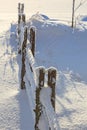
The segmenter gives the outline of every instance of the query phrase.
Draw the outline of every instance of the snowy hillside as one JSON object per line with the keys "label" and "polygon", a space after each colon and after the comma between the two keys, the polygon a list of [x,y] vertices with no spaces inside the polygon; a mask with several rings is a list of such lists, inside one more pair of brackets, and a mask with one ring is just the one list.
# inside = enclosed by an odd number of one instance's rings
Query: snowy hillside
{"label": "snowy hillside", "polygon": [[87,89],[87,83],[86,85],[87,79],[87,74],[86,70],[87,62],[86,58],[87,52],[86,35],[87,37],[87,24],[86,22],[78,21],[78,22],[75,29],[72,29],[71,27],[64,24],[60,23],[60,21],[54,21],[48,18],[47,16],[39,14],[37,14],[31,17],[29,24],[35,26],[36,28],[36,60],[38,64],[39,65],[43,65],[47,68],[51,66],[57,67],[58,71],[58,79],[56,89],[56,114],[58,122],[59,129],[57,130],[83,130],[87,129],[87,119],[86,114],[87,116],[87,109],[86,111],[87,105],[86,101],[87,97],[86,93]]}
{"label": "snowy hillside", "polygon": [[[87,24],[85,20],[78,21],[75,29],[73,29],[68,25],[61,23],[62,22],[54,19],[50,19],[47,15],[35,14],[37,15],[33,15],[27,22],[27,24],[30,28],[30,24],[31,25],[36,27],[36,48],[35,59],[38,65],[47,67],[53,66],[57,68],[58,72],[57,76],[56,95],[56,111],[55,115],[49,114],[52,119],[57,119],[57,121],[55,125],[58,127],[58,130],[86,130],[87,128],[87,72],[86,70],[87,66],[87,58],[86,60],[87,52],[87,46],[86,42],[87,30]],[[34,127],[34,122],[32,116],[30,108],[29,100],[28,100],[26,91],[25,90],[21,91],[19,88],[19,76],[18,72],[19,72],[20,57],[17,52],[17,37],[16,32],[17,24],[13,23],[15,24],[11,24],[11,26],[8,31],[5,32],[0,35],[0,49],[1,47],[0,56],[0,80],[1,78],[0,87],[0,130],[34,130],[33,125]],[[46,130],[42,126],[40,130]],[[50,111],[50,104],[48,104],[48,107]],[[44,100],[45,100],[45,96],[43,95]],[[54,121],[55,124],[55,120]]]}
{"label": "snowy hillside", "polygon": [[86,70],[87,62],[86,58],[87,52],[86,35],[87,37],[87,24],[86,22],[78,21],[78,22],[75,29],[73,29],[69,26],[67,26],[64,24],[60,23],[60,21],[52,21],[45,16],[37,14],[31,18],[31,22],[30,24],[36,27],[37,31],[36,32],[36,59],[39,65],[43,65],[42,64],[47,67],[52,66],[57,67],[58,70],[63,71],[72,71],[73,73],[77,73],[80,75],[81,79],[87,81],[87,74],[85,70]]}

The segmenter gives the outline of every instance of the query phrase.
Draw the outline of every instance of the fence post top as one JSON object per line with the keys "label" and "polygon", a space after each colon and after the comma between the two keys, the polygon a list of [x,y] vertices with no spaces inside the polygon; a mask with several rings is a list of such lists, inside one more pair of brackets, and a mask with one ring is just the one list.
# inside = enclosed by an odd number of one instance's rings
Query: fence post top
{"label": "fence post top", "polygon": [[53,67],[50,67],[46,70],[51,71],[56,71],[57,73],[57,68]]}
{"label": "fence post top", "polygon": [[30,30],[33,29],[31,30],[36,31],[36,27],[34,26],[30,26]]}
{"label": "fence post top", "polygon": [[42,68],[45,72],[45,67],[44,66],[43,66],[36,67],[36,70],[42,70]]}

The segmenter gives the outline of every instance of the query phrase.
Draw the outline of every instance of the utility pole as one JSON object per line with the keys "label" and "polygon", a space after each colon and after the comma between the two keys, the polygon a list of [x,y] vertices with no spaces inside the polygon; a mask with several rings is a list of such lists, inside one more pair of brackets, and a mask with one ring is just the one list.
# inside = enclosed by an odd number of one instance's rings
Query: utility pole
{"label": "utility pole", "polygon": [[74,27],[74,23],[75,11],[75,0],[73,0],[72,9],[72,29]]}

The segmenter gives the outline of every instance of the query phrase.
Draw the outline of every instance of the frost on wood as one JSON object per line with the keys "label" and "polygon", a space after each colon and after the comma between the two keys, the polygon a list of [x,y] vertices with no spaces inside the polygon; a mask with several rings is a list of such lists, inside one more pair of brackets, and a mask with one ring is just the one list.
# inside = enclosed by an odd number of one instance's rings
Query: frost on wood
{"label": "frost on wood", "polygon": [[36,31],[36,27],[34,26],[30,26],[30,30],[31,28],[35,33]]}
{"label": "frost on wood", "polygon": [[[40,79],[39,75],[39,72],[42,68],[43,70],[44,75],[45,73],[45,67],[44,66],[40,66],[35,68],[36,78],[36,86],[39,87],[39,77]],[[44,85],[44,81],[42,79],[41,84],[41,86]],[[44,78],[44,80],[45,80],[45,79]]]}
{"label": "frost on wood", "polygon": [[56,80],[57,70],[54,68],[52,67],[48,69],[48,85],[51,89],[51,99],[52,105],[55,111],[55,94]]}
{"label": "frost on wood", "polygon": [[[47,87],[44,86],[45,84],[46,86],[46,81],[44,78],[44,84],[42,79],[40,83],[40,81],[41,76],[39,72],[41,71],[39,70],[43,69],[44,74],[46,75],[46,71],[44,67],[42,66],[43,67],[38,67],[36,70],[37,80],[37,84],[39,87],[39,84],[44,87],[41,87],[41,89],[38,87],[36,91],[36,93],[38,93],[38,95],[36,97],[37,101],[38,99],[38,104],[41,104],[38,106],[41,106],[41,109],[37,109],[40,111],[37,124],[39,123],[38,129],[39,128],[41,130],[45,129],[46,128],[48,128],[53,130],[55,130],[53,129],[58,130],[58,128],[56,116],[55,115],[54,120],[50,119],[53,117],[50,117],[51,112],[52,113],[55,113],[53,108],[54,106],[55,109],[55,99],[52,98],[55,98],[55,94],[54,96],[55,92],[54,93],[55,89],[52,88],[52,90],[49,88],[53,86]],[[51,74],[55,74],[53,73],[55,70],[56,73],[56,68],[54,71],[54,68],[52,68],[51,72],[49,68],[48,70],[52,73]],[[48,122],[44,125],[44,127],[45,128],[41,128],[41,123],[44,124],[44,122]],[[54,79],[51,79],[53,80],[55,79],[56,81],[55,76],[53,75],[51,75],[50,79],[51,78],[53,78],[54,76]],[[51,81],[51,84],[49,85],[54,85],[54,81],[53,82]],[[49,104],[51,109],[48,108],[48,106]],[[46,78],[48,77],[43,76]],[[48,80],[49,83],[49,78]],[[51,106],[53,105],[53,107]]]}
{"label": "frost on wood", "polygon": [[[38,126],[40,119],[41,116],[43,112],[42,111],[42,104],[40,100],[40,93],[42,88],[43,90],[44,84],[44,80],[45,76],[44,78],[45,75],[44,70],[45,72],[44,68],[39,67],[37,70],[38,70],[38,85],[37,83],[38,87],[36,89],[36,102],[35,115],[36,115],[35,118],[36,116],[35,121],[35,130],[38,130],[36,129],[40,130],[40,128]],[[43,81],[43,82],[42,83],[42,81]]]}
{"label": "frost on wood", "polygon": [[34,114],[35,106],[35,97],[36,85],[35,78],[36,78],[35,74],[36,76],[35,71],[36,63],[34,57],[32,55],[31,51],[28,47],[27,45],[26,52],[26,59],[25,63],[26,69],[25,81],[26,85],[26,89],[28,96],[31,107],[32,115],[33,115],[33,119],[35,119],[35,112]]}
{"label": "frost on wood", "polygon": [[22,63],[21,76],[21,89],[25,88],[25,83],[24,78],[26,70],[25,62],[26,58],[26,53],[27,39],[27,27],[24,32],[24,40],[22,46]]}
{"label": "frost on wood", "polygon": [[[43,117],[44,119],[44,114],[46,119],[44,120],[47,120],[49,128],[51,128],[51,130],[58,130],[59,128],[57,121],[57,117],[52,106],[50,98],[51,98],[51,90],[48,86],[47,89],[45,86],[41,91],[40,98],[42,105],[42,106],[44,109],[42,116],[43,115],[42,119]],[[43,129],[44,128],[40,129],[43,130]]]}
{"label": "frost on wood", "polygon": [[36,32],[35,34],[35,29],[36,28],[32,27],[30,29],[30,41],[31,47],[31,51],[34,57],[35,55],[35,40],[36,42],[35,37]]}

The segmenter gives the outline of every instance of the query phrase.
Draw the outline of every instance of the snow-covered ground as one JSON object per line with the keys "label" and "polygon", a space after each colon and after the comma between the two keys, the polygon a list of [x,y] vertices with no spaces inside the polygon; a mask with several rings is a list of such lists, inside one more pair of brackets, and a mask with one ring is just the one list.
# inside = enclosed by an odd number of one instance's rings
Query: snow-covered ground
{"label": "snow-covered ground", "polygon": [[[18,66],[17,45],[15,32],[16,30],[16,24],[14,27],[12,24],[11,28],[7,28],[10,29],[7,31],[3,30],[2,34],[0,36],[0,130],[26,130],[31,129],[33,130],[33,122],[31,112],[28,101],[27,97],[26,92],[25,90],[21,91],[19,87],[18,72]],[[5,27],[3,28],[5,29]]]}
{"label": "snow-covered ground", "polygon": [[53,66],[62,71],[73,71],[73,73],[78,73],[83,80],[87,81],[87,74],[85,70],[87,65],[86,55],[87,51],[86,39],[87,31],[87,22],[78,21],[75,29],[70,28],[72,27],[61,23],[60,21],[56,20],[53,21],[53,18],[52,20],[45,16],[44,15],[36,14],[30,19],[31,21],[31,25],[36,27],[36,60],[38,64],[38,65],[42,65],[42,64],[47,67]]}
{"label": "snow-covered ground", "polygon": [[[86,42],[87,36],[87,16],[82,15],[77,18],[76,23],[76,27],[72,30],[70,21],[64,20],[71,17],[69,13],[69,17],[66,15],[60,16],[59,19],[63,17],[62,21],[58,20],[59,14],[55,13],[57,11],[57,6],[55,11],[50,13],[47,9],[45,5],[46,1],[42,3],[43,7],[40,11],[51,15],[47,16],[38,13],[34,15],[27,21],[27,25],[31,25],[36,27],[36,48],[35,59],[38,66],[44,66],[47,68],[53,66],[57,68],[58,72],[57,76],[56,95],[56,113],[50,113],[50,118],[54,119],[55,116],[56,120],[56,125],[59,130],[87,130],[87,70],[86,72],[87,64],[87,58],[86,60],[87,52],[87,46]],[[10,24],[10,21],[5,18],[0,20],[0,50],[1,48],[0,55],[0,130],[34,130],[34,121],[31,112],[29,101],[27,95],[26,90],[20,90],[19,79],[19,67],[20,57],[17,53],[17,44],[16,29],[17,25],[14,23]],[[43,94],[43,99],[40,100],[46,100],[45,94]],[[40,130],[45,130],[44,127],[40,126]],[[50,111],[50,104],[47,106]],[[42,6],[38,8],[37,12]],[[32,3],[29,5],[33,5],[33,1]],[[64,1],[62,0],[60,3]],[[50,7],[49,5],[49,9],[51,9]],[[10,20],[12,19],[10,16]],[[55,3],[58,1],[56,0]],[[51,5],[52,7],[52,2]],[[30,13],[29,16],[30,18]]]}
{"label": "snow-covered ground", "polygon": [[[42,66],[42,65],[46,67],[47,68],[51,66],[57,67],[58,71],[58,79],[56,89],[56,117],[58,121],[57,123],[58,129],[59,130],[86,130],[87,128],[87,109],[86,111],[87,105],[86,101],[87,99],[87,94],[86,96],[87,88],[87,74],[86,70],[87,62],[86,58],[87,52],[86,38],[87,34],[87,25],[86,21],[82,23],[83,19],[82,17],[82,20],[77,22],[76,26],[77,27],[73,29],[69,26],[65,24],[60,23],[60,21],[52,20],[47,17],[47,16],[39,14],[35,14],[30,20],[29,25],[35,26],[36,28],[36,56],[35,58],[38,65]],[[47,101],[46,97],[45,98]],[[52,115],[51,116],[53,119]]]}

